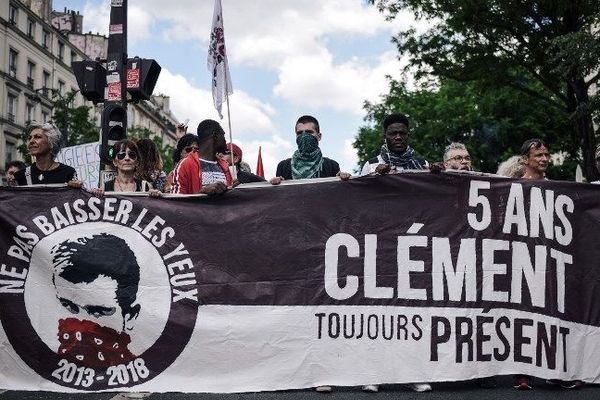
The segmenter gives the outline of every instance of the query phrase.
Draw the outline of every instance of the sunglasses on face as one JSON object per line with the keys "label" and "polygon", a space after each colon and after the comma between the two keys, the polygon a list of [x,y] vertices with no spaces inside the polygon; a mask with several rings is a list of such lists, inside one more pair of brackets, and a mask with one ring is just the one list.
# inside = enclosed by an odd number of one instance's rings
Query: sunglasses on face
{"label": "sunglasses on face", "polygon": [[199,147],[195,146],[187,146],[189,147],[185,147],[184,150],[188,153],[193,152],[191,151],[196,152],[200,151],[199,150]]}
{"label": "sunglasses on face", "polygon": [[136,160],[137,158],[137,153],[133,151],[129,151],[125,152],[124,151],[116,154],[116,158],[119,160],[123,160],[127,155],[131,160]]}

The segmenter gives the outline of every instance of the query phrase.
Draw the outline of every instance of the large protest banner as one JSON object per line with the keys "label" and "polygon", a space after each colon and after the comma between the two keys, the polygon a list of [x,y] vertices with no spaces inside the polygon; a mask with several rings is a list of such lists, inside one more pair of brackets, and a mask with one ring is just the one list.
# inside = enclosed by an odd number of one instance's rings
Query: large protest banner
{"label": "large protest banner", "polygon": [[96,198],[83,191],[65,188],[1,188],[0,193],[0,388],[63,391],[82,390],[217,392],[258,391],[330,385],[450,381],[493,375],[522,373],[547,378],[600,383],[600,186],[548,181],[524,181],[446,173],[414,173],[307,184],[238,188],[218,197],[170,199],[119,196]]}

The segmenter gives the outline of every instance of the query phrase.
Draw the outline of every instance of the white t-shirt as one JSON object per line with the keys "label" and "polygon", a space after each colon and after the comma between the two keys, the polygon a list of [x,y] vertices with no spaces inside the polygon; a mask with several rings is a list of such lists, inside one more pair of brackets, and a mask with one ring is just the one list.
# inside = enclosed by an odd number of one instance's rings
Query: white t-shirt
{"label": "white t-shirt", "polygon": [[211,161],[200,159],[202,174],[202,185],[212,184],[218,182],[227,183],[226,177],[224,173],[219,165],[216,161]]}

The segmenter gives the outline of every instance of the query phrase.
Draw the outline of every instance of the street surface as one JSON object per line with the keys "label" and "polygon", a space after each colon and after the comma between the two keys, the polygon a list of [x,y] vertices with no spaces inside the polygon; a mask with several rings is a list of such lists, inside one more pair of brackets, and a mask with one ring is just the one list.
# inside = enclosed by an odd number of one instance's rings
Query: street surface
{"label": "street surface", "polygon": [[[433,391],[426,393],[417,393],[398,385],[384,385],[378,393],[366,393],[357,388],[334,388],[334,392],[323,394],[317,393],[312,390],[303,390],[234,394],[200,394],[160,393],[144,394],[144,399],[151,400],[341,400],[345,399],[368,400],[500,400],[510,399],[543,400],[593,400],[600,399],[600,385],[589,385],[580,390],[567,390],[545,384],[543,380],[534,380],[534,390],[526,391],[517,391],[512,388],[512,377],[507,377],[498,378],[499,386],[494,389],[480,389],[474,382],[442,383],[433,384]],[[7,391],[0,394],[0,400],[125,400],[129,398],[123,394],[113,393],[89,394],[64,394],[45,392],[27,392]],[[130,398],[142,398],[138,395]]]}

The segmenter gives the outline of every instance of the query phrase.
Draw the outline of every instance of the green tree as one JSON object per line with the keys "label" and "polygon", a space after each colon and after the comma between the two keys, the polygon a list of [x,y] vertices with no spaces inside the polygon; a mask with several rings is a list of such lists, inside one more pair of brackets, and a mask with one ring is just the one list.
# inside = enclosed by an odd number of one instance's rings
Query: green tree
{"label": "green tree", "polygon": [[176,149],[172,146],[164,144],[162,137],[153,134],[149,129],[137,126],[138,127],[129,128],[127,132],[129,138],[136,141],[140,139],[147,138],[152,139],[157,146],[162,158],[163,164],[163,170],[167,172],[173,170],[173,151]]}
{"label": "green tree", "polygon": [[584,160],[584,172],[588,180],[598,179],[594,158],[595,142],[593,119],[598,117],[599,103],[597,95],[590,95],[590,89],[600,78],[600,2],[593,0],[558,1],[554,0],[370,0],[389,18],[393,18],[402,10],[409,10],[416,18],[428,20],[432,26],[425,32],[420,34],[414,29],[403,30],[393,39],[401,55],[409,60],[408,68],[417,71],[417,79],[430,76],[462,82],[477,82],[488,88],[512,88],[541,102],[547,114],[567,113],[571,122],[565,127],[551,127],[552,131],[562,129],[562,134],[569,139],[569,147],[580,150]]}
{"label": "green tree", "polygon": [[[357,151],[361,164],[378,153],[384,140],[381,122],[389,113],[401,112],[409,115],[411,126],[410,143],[419,153],[431,162],[441,161],[444,149],[450,143],[455,141],[464,143],[469,149],[474,161],[474,166],[477,170],[495,173],[499,162],[517,153],[524,140],[533,137],[544,137],[553,144],[552,148],[568,149],[569,143],[565,138],[562,131],[569,126],[569,118],[566,112],[548,113],[541,100],[533,100],[526,94],[511,88],[484,89],[476,82],[459,82],[443,78],[434,88],[425,84],[414,90],[408,90],[404,83],[391,80],[389,93],[378,103],[365,103],[369,125],[361,128],[353,144]],[[553,178],[571,178],[575,173],[575,163],[569,161],[560,166],[554,166],[549,173]],[[576,150],[571,147],[571,153],[566,152],[567,158],[572,160]]]}
{"label": "green tree", "polygon": [[53,94],[53,110],[51,122],[56,125],[67,138],[66,146],[70,146],[99,141],[100,131],[98,123],[95,117],[91,113],[92,107],[82,105],[74,108],[74,102],[77,91],[72,91],[62,96],[55,92]]}

